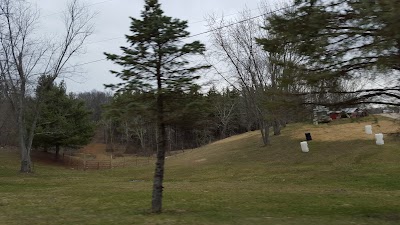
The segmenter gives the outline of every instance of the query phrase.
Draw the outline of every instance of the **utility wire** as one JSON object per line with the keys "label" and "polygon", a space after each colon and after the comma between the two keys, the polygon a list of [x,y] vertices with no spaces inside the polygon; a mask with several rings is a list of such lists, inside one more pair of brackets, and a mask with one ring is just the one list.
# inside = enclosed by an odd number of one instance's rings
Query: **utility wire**
{"label": "utility wire", "polygon": [[[252,20],[268,15],[293,7],[292,5],[290,6],[284,7],[265,13],[245,19],[235,22],[225,25],[206,31],[192,35],[186,37],[180,39],[183,40],[195,37],[206,34],[216,31],[235,25]],[[99,59],[92,61],[80,64],[79,64],[72,66],[66,68],[69,68],[76,67],[93,63],[106,60],[104,57],[103,59]],[[111,38],[106,40],[112,40],[119,39],[121,38]],[[91,44],[96,43],[102,42],[104,41],[100,41],[96,42],[91,42]]]}
{"label": "utility wire", "polygon": [[[126,38],[124,37],[115,37],[113,38],[105,39],[97,41],[89,42],[86,44],[95,44],[109,41],[121,39]],[[205,22],[208,20],[204,19],[203,20],[199,20],[194,22],[190,22],[187,24],[195,24],[203,22]],[[217,18],[222,18],[231,16],[236,15],[241,13],[242,12],[239,12],[235,13],[229,14],[225,16],[219,17]],[[257,9],[260,9],[258,8],[252,8],[254,9],[249,9],[249,12],[251,12]]]}
{"label": "utility wire", "polygon": [[[215,64],[211,64],[208,60],[206,56],[204,56],[204,60],[209,64],[213,66],[212,67],[218,75],[220,75],[225,81],[226,82],[230,85],[236,90],[239,90],[235,85],[226,78],[223,74],[232,72],[230,71],[220,72],[216,66],[215,65]],[[217,64],[218,64],[223,61],[221,59]]]}
{"label": "utility wire", "polygon": [[294,6],[289,6],[281,8],[265,13],[252,17],[242,20],[225,25],[219,27],[203,32],[193,35],[183,38],[181,39],[186,39],[198,36],[209,33],[223,29],[231,26],[235,25],[252,20],[259,18],[263,16],[264,16],[275,13],[279,11],[293,7]]}
{"label": "utility wire", "polygon": [[[236,12],[238,13],[234,13],[219,17],[218,18],[230,17],[231,16],[236,15],[242,13],[240,12]],[[191,22],[188,23],[190,24],[195,24],[203,22],[205,22],[208,20],[204,19],[202,20]],[[247,11],[251,12],[260,8],[252,8],[254,9],[250,9]]]}

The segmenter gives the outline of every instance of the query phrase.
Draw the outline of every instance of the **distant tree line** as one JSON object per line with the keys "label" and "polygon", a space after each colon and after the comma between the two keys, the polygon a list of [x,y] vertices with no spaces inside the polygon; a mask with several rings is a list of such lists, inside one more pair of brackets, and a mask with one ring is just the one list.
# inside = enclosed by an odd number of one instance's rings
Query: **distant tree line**
{"label": "distant tree line", "polygon": [[[63,114],[57,114],[44,109],[38,124],[38,131],[43,129],[42,124],[48,123],[52,117],[58,115],[63,119],[65,113],[69,110],[70,106],[57,105],[57,101],[61,101],[61,98],[68,98],[85,108],[83,116],[82,124],[92,123],[100,137],[97,141],[107,144],[109,151],[115,151],[120,148],[124,148],[125,153],[144,155],[154,154],[157,148],[157,131],[154,116],[150,102],[154,100],[153,96],[138,92],[129,92],[113,95],[108,92],[96,91],[96,90],[78,93],[66,93],[66,85],[62,83],[49,89],[49,97],[46,101],[49,105],[45,108],[54,107]],[[167,97],[174,103],[167,107],[180,108],[179,113],[168,116],[167,132],[168,136],[167,145],[169,151],[194,148],[237,134],[260,129],[260,126],[241,91],[234,88],[227,87],[219,90],[214,86],[204,93],[197,87],[186,93],[181,92]],[[17,128],[12,116],[11,106],[5,97],[0,97],[0,146],[16,146],[18,142],[16,136]],[[301,121],[311,121],[311,115],[312,107],[299,104],[294,107],[282,107],[284,118],[281,122],[283,127],[287,123]],[[49,145],[41,141],[41,134],[35,133],[34,147],[43,149],[55,150],[56,145]],[[369,108],[369,113],[382,113],[384,109],[390,109],[397,113],[396,107]],[[62,97],[50,93],[58,90]],[[74,147],[73,142],[62,146]],[[136,102],[149,102],[144,106]],[[276,130],[272,130],[273,134],[278,134]],[[85,142],[90,141],[91,135]]]}
{"label": "distant tree line", "polygon": [[[171,92],[165,95],[166,105],[165,103],[167,143],[167,151],[181,150],[198,147],[216,140],[257,128],[253,120],[249,120],[246,114],[246,110],[242,106],[241,97],[238,92],[227,88],[221,91],[212,88],[206,93],[201,93],[198,86],[194,86],[189,92]],[[125,144],[128,152],[146,154],[152,154],[157,148],[157,126],[155,117],[156,115],[154,107],[155,98],[154,94],[139,92],[125,92],[114,96],[111,103],[105,107],[104,124],[107,131],[107,143],[111,144]]]}

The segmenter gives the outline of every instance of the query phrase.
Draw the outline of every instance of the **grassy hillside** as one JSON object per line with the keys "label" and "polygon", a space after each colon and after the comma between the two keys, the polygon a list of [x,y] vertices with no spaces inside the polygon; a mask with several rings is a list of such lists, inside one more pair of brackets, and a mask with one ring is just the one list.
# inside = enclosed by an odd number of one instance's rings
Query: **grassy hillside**
{"label": "grassy hillside", "polygon": [[[399,125],[380,117],[378,121],[372,117],[361,121],[344,121],[316,126],[301,124],[293,124],[284,129],[281,136],[273,137],[271,146],[262,147],[259,132],[251,132],[226,139],[201,148],[188,151],[179,155],[167,157],[166,167],[164,201],[164,214],[154,215],[147,213],[150,206],[153,165],[100,171],[78,171],[41,163],[35,163],[35,175],[24,175],[17,173],[18,159],[16,153],[0,151],[0,224],[213,224],[400,224],[400,141],[385,134],[385,146],[376,146],[372,135],[363,134],[365,124],[373,124],[373,131],[386,134],[398,129]],[[313,139],[309,144],[310,153],[301,153],[299,142],[303,140],[305,132],[311,132]]]}

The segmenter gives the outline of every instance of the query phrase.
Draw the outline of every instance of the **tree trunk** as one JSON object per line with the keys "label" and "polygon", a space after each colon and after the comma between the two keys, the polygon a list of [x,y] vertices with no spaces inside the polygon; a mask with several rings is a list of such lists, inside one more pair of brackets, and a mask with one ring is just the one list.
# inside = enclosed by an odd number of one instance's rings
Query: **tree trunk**
{"label": "tree trunk", "polygon": [[155,213],[161,213],[162,209],[162,199],[163,185],[162,187],[164,175],[165,153],[166,148],[165,135],[166,135],[164,122],[159,125],[160,134],[161,133],[160,137],[159,144],[160,145],[157,152],[157,158],[154,176],[153,186],[152,199],[152,212]]}
{"label": "tree trunk", "polygon": [[21,163],[20,172],[25,173],[32,173],[33,171],[31,158],[30,153],[30,149],[27,148],[25,144],[25,140],[23,131],[20,127],[19,132],[19,137],[21,156]]}
{"label": "tree trunk", "polygon": [[280,123],[283,128],[286,128],[287,124],[287,120],[285,119],[286,120],[281,120]]}
{"label": "tree trunk", "polygon": [[158,130],[159,132],[157,146],[158,146],[157,151],[157,159],[156,163],[153,183],[152,200],[152,213],[161,213],[162,209],[163,186],[164,170],[166,146],[166,128],[164,120],[164,102],[162,90],[162,78],[161,69],[162,55],[159,53],[158,58],[159,63],[157,67],[157,118]]}
{"label": "tree trunk", "polygon": [[276,119],[273,124],[274,135],[277,136],[281,134],[281,126],[279,120]]}
{"label": "tree trunk", "polygon": [[59,145],[56,145],[55,154],[56,152],[55,156],[56,162],[59,158],[60,145],[59,147]]}
{"label": "tree trunk", "polygon": [[29,146],[31,146],[26,143],[28,141],[26,138],[26,128],[24,123],[23,110],[23,105],[21,97],[20,97],[19,101],[20,99],[18,110],[16,110],[18,115],[17,116],[18,132],[20,149],[21,157],[21,163],[20,172],[25,173],[32,173],[33,171],[31,158],[30,154],[31,150]]}
{"label": "tree trunk", "polygon": [[25,147],[24,146],[20,146],[21,148],[21,165],[20,172],[25,173],[31,173],[33,172],[32,163],[30,155],[30,151]]}
{"label": "tree trunk", "polygon": [[226,138],[227,134],[226,136],[227,131],[227,127],[224,123],[221,131],[221,139],[222,139]]}
{"label": "tree trunk", "polygon": [[262,136],[263,143],[264,145],[268,145],[270,144],[269,133],[269,123],[264,121],[260,121],[260,128]]}

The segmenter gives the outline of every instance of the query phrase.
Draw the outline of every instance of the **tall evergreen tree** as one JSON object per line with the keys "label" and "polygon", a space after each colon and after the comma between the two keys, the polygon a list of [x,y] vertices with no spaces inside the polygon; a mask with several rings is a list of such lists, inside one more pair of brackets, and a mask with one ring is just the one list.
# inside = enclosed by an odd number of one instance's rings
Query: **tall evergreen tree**
{"label": "tall evergreen tree", "polygon": [[[400,7],[400,2],[396,0],[365,1],[357,0],[293,0],[293,6],[268,17],[266,30],[271,34],[270,38],[263,38],[259,39],[265,50],[272,54],[289,45],[295,46],[297,53],[303,57],[302,64],[299,68],[304,72],[299,78],[311,85],[317,85],[321,87],[320,93],[327,92],[341,94],[355,94],[355,96],[344,100],[340,100],[336,103],[343,104],[375,103],[400,105],[400,93],[399,84],[394,84],[400,71],[400,18],[398,14]],[[366,79],[373,80],[377,74],[383,79],[390,77],[386,75],[395,75],[389,78],[393,81],[387,86],[374,89],[362,89],[354,91],[341,90],[342,80],[360,79],[360,75]],[[386,101],[380,97],[386,97]],[[375,74],[369,77],[368,74]]]}
{"label": "tall evergreen tree", "polygon": [[[42,89],[43,101],[40,106],[41,108],[41,113],[34,134],[33,145],[36,147],[41,147],[46,148],[51,147],[55,147],[56,159],[58,159],[60,147],[74,147],[84,145],[89,142],[94,133],[94,125],[90,119],[90,112],[86,109],[83,101],[76,99],[71,95],[67,95],[65,85],[62,81],[59,85],[56,85],[51,83],[47,84],[41,82],[39,89]],[[41,81],[45,81],[47,79],[41,79]]]}
{"label": "tall evergreen tree", "polygon": [[105,85],[119,92],[137,90],[144,92],[155,93],[156,99],[156,114],[159,136],[157,158],[154,176],[154,180],[152,196],[152,212],[156,213],[160,213],[162,209],[162,198],[164,170],[164,166],[166,147],[165,96],[167,92],[172,92],[178,90],[188,90],[192,85],[194,80],[199,78],[199,76],[193,75],[196,71],[207,68],[207,65],[197,64],[191,63],[188,57],[203,53],[205,49],[204,45],[197,41],[189,43],[182,43],[182,40],[189,37],[187,22],[172,18],[164,15],[158,0],[145,0],[145,5],[144,9],[141,13],[141,19],[132,18],[130,29],[132,35],[125,35],[130,45],[129,47],[121,47],[122,55],[105,53],[108,59],[124,68],[120,71],[110,71],[123,81],[115,85]]}

